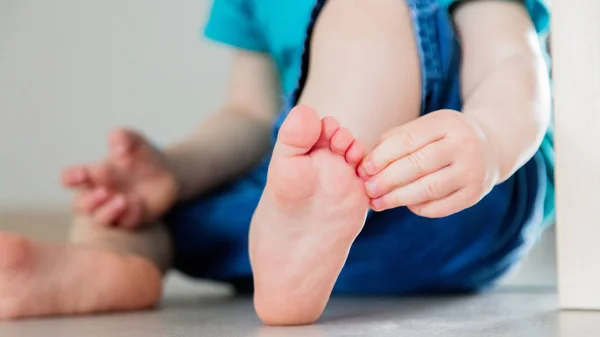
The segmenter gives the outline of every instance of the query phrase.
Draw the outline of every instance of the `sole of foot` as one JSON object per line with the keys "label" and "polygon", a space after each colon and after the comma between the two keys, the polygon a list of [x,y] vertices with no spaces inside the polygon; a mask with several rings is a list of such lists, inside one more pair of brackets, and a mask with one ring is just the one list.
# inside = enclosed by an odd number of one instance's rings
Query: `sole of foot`
{"label": "sole of foot", "polygon": [[369,201],[362,180],[356,175],[356,167],[365,154],[365,147],[357,141],[347,129],[341,127],[334,118],[328,117],[321,119],[315,111],[305,106],[298,106],[292,110],[281,127],[271,161],[265,190],[253,218],[250,231],[250,253],[255,285],[255,308],[262,321],[268,325],[302,325],[314,323],[321,315],[328,301],[337,278],[347,258],[350,247],[362,229],[368,209]]}

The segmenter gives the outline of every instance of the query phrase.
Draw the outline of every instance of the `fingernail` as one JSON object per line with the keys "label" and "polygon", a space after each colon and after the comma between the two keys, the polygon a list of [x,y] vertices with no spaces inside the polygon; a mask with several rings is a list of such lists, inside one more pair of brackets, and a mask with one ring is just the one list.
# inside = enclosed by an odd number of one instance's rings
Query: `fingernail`
{"label": "fingernail", "polygon": [[107,194],[107,193],[106,189],[102,188],[99,189],[95,192],[95,196],[98,198],[104,198]]}
{"label": "fingernail", "polygon": [[371,205],[372,203],[373,208],[375,211],[379,211],[382,210],[383,206],[383,202],[382,198],[379,198],[371,200]]}
{"label": "fingernail", "polygon": [[113,202],[113,206],[116,208],[120,208],[123,207],[124,203],[124,199],[121,197],[117,197]]}
{"label": "fingernail", "polygon": [[363,164],[363,166],[367,174],[374,174],[375,172],[375,167],[373,163],[369,161],[365,161]]}
{"label": "fingernail", "polygon": [[366,184],[366,190],[369,195],[375,195],[377,191],[377,185],[375,181],[368,181]]}

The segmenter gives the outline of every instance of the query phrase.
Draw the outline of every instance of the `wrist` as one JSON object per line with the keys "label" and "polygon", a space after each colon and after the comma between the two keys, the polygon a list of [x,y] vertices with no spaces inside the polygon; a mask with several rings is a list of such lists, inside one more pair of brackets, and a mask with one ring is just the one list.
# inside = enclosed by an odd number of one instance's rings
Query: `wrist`
{"label": "wrist", "polygon": [[465,115],[476,130],[484,145],[484,160],[486,164],[486,169],[485,184],[489,186],[494,186],[501,183],[505,180],[506,173],[503,164],[504,160],[502,148],[503,143],[498,134],[494,130],[493,128],[480,120],[471,116],[467,116]]}
{"label": "wrist", "polygon": [[181,156],[178,152],[173,146],[172,147],[159,150],[160,155],[165,166],[173,178],[175,186],[176,194],[175,202],[184,201],[190,198],[190,192],[186,190],[185,186],[187,186],[185,179],[185,175],[183,169],[184,165],[181,161]]}
{"label": "wrist", "polygon": [[520,124],[506,122],[481,118],[478,123],[484,135],[486,143],[486,150],[489,154],[488,157],[490,165],[490,169],[496,172],[497,177],[495,184],[502,183],[508,179],[532,158],[541,145],[546,129],[545,124],[537,120],[527,121],[522,120]]}

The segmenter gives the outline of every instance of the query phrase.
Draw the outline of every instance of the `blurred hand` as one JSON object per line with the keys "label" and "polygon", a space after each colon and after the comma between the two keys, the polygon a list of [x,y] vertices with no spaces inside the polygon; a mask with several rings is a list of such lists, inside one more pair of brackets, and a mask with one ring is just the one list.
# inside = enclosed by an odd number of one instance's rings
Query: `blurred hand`
{"label": "blurred hand", "polygon": [[483,129],[476,121],[461,113],[449,110],[441,110],[429,114],[394,129],[385,134],[371,153],[366,156],[358,170],[360,176],[366,180],[366,190],[371,199],[371,207],[378,211],[405,206],[418,215],[435,218],[451,215],[475,204],[488,193],[498,181],[499,171],[498,160],[488,141]]}
{"label": "blurred hand", "polygon": [[62,185],[77,191],[73,204],[74,211],[79,214],[85,214],[91,216],[97,224],[105,226],[116,226],[126,228],[135,228],[145,223],[155,220],[160,217],[177,201],[178,187],[175,176],[168,168],[164,156],[149,143],[144,136],[134,131],[119,129],[112,132],[109,138],[109,155],[104,161],[94,164],[75,166],[65,169],[62,174]]}

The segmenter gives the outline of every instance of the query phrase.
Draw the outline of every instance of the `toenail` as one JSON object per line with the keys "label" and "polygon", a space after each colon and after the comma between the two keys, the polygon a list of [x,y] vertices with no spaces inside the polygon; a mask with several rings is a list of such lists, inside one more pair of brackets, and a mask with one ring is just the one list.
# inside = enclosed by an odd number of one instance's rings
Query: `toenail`
{"label": "toenail", "polygon": [[107,190],[105,188],[101,188],[97,190],[95,196],[100,199],[106,197],[107,193]]}
{"label": "toenail", "polygon": [[123,197],[117,197],[114,201],[113,203],[114,207],[119,208],[123,206],[124,205],[124,201]]}

